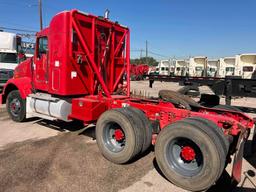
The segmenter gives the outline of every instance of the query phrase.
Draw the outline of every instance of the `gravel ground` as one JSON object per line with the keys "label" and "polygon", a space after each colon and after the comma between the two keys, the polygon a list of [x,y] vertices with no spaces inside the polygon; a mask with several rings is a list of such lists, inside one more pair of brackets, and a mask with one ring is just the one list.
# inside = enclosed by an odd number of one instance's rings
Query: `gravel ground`
{"label": "gravel ground", "polygon": [[[38,119],[34,119],[24,123],[15,123],[10,120],[3,106],[0,106],[0,113],[0,192],[11,191],[9,192],[24,191],[92,191],[114,191],[131,192],[138,191],[181,192],[185,191],[173,185],[163,178],[156,164],[154,157],[154,152],[150,151],[147,155],[130,164],[124,165],[116,165],[104,159],[101,155],[97,147],[94,134],[94,126],[90,127],[80,134],[74,130],[82,129],[81,124],[73,123],[68,123],[52,122]],[[169,89],[176,90],[180,88],[174,83],[165,83],[155,82],[154,89],[149,89],[147,80],[138,82],[132,82],[132,89],[145,92],[146,91],[152,96],[157,96],[159,89]],[[218,183],[207,191],[229,191],[227,184],[230,178],[227,173],[231,171],[229,166]],[[251,181],[243,176],[242,182],[234,191],[245,191],[250,192],[256,190],[252,183],[256,183],[255,177],[250,177]],[[245,172],[251,169],[255,174],[256,161],[256,157],[244,159],[243,170]],[[256,107],[256,99],[243,99],[234,100],[235,105]],[[207,92],[210,91],[206,88],[201,88]]]}

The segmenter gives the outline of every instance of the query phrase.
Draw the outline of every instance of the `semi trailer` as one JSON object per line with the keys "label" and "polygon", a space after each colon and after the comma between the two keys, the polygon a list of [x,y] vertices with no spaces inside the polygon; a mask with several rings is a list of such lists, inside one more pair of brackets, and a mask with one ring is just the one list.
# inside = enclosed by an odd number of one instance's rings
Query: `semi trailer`
{"label": "semi trailer", "polygon": [[36,34],[36,46],[34,56],[18,65],[14,72],[14,77],[7,82],[0,97],[0,103],[6,103],[6,108],[11,119],[17,122],[21,122],[30,117],[38,117],[54,121],[58,120],[67,121],[79,120],[86,124],[95,123],[96,138],[98,147],[105,158],[114,163],[121,164],[129,163],[147,151],[153,145],[158,166],[168,180],[178,186],[191,191],[201,191],[210,188],[219,178],[232,156],[234,156],[232,176],[234,183],[239,183],[241,178],[243,147],[250,130],[254,125],[254,120],[242,113],[234,110],[217,108],[206,108],[189,98],[169,90],[163,90],[159,92],[159,98],[136,98],[130,96],[130,35],[129,28],[106,18],[96,16],[76,10],[61,12],[53,17],[48,27]]}

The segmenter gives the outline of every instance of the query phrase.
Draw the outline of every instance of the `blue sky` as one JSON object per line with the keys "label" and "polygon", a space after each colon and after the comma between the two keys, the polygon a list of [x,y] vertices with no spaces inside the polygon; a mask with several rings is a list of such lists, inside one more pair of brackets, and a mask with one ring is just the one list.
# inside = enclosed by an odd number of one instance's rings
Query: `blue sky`
{"label": "blue sky", "polygon": [[[145,49],[145,41],[148,40],[150,55],[160,59],[167,57],[175,57],[179,58],[197,55],[205,55],[211,58],[226,56],[230,56],[245,52],[256,52],[256,0],[151,0],[130,0],[125,1],[115,0],[43,0],[43,6],[44,26],[48,25],[51,17],[60,11],[76,8],[97,15],[102,15],[107,7],[111,11],[110,19],[130,27],[131,33],[131,57],[138,57],[141,53],[137,50]],[[11,27],[35,30],[39,29],[37,0],[0,0],[0,27]],[[160,54],[155,56],[153,53]]]}

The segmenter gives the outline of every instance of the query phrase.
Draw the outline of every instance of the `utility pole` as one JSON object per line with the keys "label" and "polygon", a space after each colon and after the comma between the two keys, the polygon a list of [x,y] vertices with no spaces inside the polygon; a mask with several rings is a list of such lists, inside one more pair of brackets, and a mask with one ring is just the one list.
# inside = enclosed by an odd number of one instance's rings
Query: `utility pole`
{"label": "utility pole", "polygon": [[146,57],[148,57],[148,41],[146,39]]}
{"label": "utility pole", "polygon": [[140,60],[142,58],[142,54],[143,50],[142,48],[140,51]]}
{"label": "utility pole", "polygon": [[146,39],[146,64],[148,64],[148,41]]}
{"label": "utility pole", "polygon": [[39,6],[39,11],[40,25],[40,30],[44,29],[43,28],[43,24],[42,15],[42,0],[39,0],[38,5],[39,3],[38,8]]}

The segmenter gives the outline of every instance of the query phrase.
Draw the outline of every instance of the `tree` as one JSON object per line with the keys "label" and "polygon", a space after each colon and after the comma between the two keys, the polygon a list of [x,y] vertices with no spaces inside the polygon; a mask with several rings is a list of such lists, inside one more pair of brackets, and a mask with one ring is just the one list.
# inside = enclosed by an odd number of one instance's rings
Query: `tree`
{"label": "tree", "polygon": [[143,58],[139,58],[131,59],[130,62],[132,64],[138,65],[139,64],[148,64],[150,66],[157,66],[158,64],[158,62],[152,57],[141,57]]}

